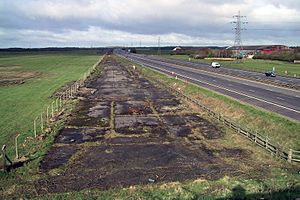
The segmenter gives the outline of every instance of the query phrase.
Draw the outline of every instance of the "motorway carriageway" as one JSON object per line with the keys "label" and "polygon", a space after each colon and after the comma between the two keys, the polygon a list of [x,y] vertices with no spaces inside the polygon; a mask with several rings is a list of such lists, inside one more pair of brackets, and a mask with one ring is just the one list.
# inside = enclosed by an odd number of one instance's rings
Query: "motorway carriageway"
{"label": "motorway carriageway", "polygon": [[246,71],[244,70],[227,67],[215,68],[210,67],[210,65],[208,64],[191,62],[177,59],[173,59],[163,58],[155,56],[151,56],[151,59],[169,63],[182,65],[187,66],[194,68],[201,69],[207,71],[216,72],[220,74],[224,74],[236,77],[240,77],[245,79],[257,81],[264,83],[268,83],[274,85],[283,86],[289,88],[295,89],[300,91],[300,78],[287,77],[281,76],[277,76],[276,78],[272,77],[266,77],[264,73],[251,71]]}
{"label": "motorway carriageway", "polygon": [[179,79],[183,79],[198,85],[223,94],[247,103],[260,107],[269,111],[274,112],[299,122],[300,120],[300,91],[285,88],[262,83],[221,74],[211,71],[206,71],[194,68],[182,63],[175,64],[167,59],[154,59],[151,57],[133,54],[125,54],[119,51],[118,54],[129,58],[133,61],[168,75],[176,74]]}

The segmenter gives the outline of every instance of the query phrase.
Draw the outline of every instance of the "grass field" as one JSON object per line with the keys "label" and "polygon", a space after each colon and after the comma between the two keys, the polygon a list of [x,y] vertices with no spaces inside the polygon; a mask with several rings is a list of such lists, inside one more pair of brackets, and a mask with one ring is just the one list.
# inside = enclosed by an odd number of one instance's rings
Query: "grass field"
{"label": "grass field", "polygon": [[[144,48],[136,48],[137,53],[140,54],[153,55],[157,55],[159,52],[157,48],[148,48],[150,49]],[[171,55],[169,54],[173,51],[169,50],[161,50],[160,53],[162,55]]]}
{"label": "grass field", "polygon": [[10,151],[13,147],[14,137],[17,133],[21,133],[24,137],[27,134],[33,134],[33,119],[50,103],[52,94],[57,90],[67,83],[79,79],[100,57],[96,55],[78,54],[40,54],[42,53],[34,54],[9,54],[0,54],[0,80],[7,80],[5,84],[0,85],[0,94],[1,98],[0,103],[0,138],[1,144],[7,144]]}
{"label": "grass field", "polygon": [[[295,76],[300,77],[300,64],[295,64],[287,62],[279,61],[266,60],[254,59],[244,59],[242,62],[238,63],[235,61],[218,61],[222,66],[223,67],[228,67],[246,70],[253,71],[261,72],[263,73],[267,71],[272,71],[274,66],[277,74],[283,75],[287,75],[285,73],[286,70],[288,72],[287,76],[292,76],[297,75]],[[163,55],[164,57],[183,60],[188,61],[189,59],[188,55]],[[206,63],[209,64],[213,61],[212,60],[198,59],[191,59],[192,62]]]}

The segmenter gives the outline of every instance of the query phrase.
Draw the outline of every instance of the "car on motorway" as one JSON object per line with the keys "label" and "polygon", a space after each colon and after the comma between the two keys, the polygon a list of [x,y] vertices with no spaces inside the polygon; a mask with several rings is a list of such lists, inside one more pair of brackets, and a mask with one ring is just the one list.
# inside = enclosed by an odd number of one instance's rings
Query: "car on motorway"
{"label": "car on motorway", "polygon": [[221,65],[217,62],[212,62],[211,65],[213,68],[219,68]]}
{"label": "car on motorway", "polygon": [[265,72],[265,75],[268,76],[272,77],[276,77],[276,73],[273,71],[269,71]]}

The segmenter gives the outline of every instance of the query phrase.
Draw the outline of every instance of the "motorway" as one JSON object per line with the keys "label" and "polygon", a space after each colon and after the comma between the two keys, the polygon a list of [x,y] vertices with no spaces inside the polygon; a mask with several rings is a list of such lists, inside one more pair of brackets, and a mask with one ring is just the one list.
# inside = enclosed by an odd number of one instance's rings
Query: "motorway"
{"label": "motorway", "polygon": [[165,62],[182,65],[188,66],[194,68],[201,69],[206,71],[210,71],[216,72],[222,74],[226,74],[231,76],[240,77],[246,79],[252,80],[265,83],[276,85],[289,88],[295,89],[300,91],[300,79],[298,78],[287,77],[281,76],[277,76],[276,78],[272,77],[266,77],[264,73],[249,71],[227,67],[223,67],[215,69],[211,68],[209,64],[202,63],[198,63],[181,60],[175,59],[171,59],[163,58],[155,56],[148,56],[152,58],[150,59],[157,60],[163,62]]}
{"label": "motorway", "polygon": [[187,80],[190,82],[209,89],[250,104],[281,115],[296,121],[300,122],[300,91],[263,83],[238,77],[231,76],[227,74],[223,74],[214,69],[204,70],[198,67],[192,67],[189,63],[181,62],[175,62],[169,59],[159,58],[148,56],[133,54],[129,54],[119,51],[117,54],[124,56],[133,61],[168,75],[175,75],[180,79]]}

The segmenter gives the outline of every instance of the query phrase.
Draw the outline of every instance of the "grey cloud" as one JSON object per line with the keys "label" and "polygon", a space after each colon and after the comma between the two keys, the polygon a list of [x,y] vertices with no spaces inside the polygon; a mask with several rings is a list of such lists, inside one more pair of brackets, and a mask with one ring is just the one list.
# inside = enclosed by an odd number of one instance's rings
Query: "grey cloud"
{"label": "grey cloud", "polygon": [[[254,41],[290,44],[300,43],[297,31],[293,31],[300,21],[299,17],[285,11],[299,12],[299,4],[297,0],[288,0],[284,1],[274,0],[269,1],[265,0],[213,0],[209,1],[199,0],[156,0],[150,1],[142,0],[104,0],[100,1],[76,0],[50,0],[46,1],[34,0],[23,1],[19,0],[1,0],[0,5],[0,42],[2,46],[28,45],[27,41],[32,40],[31,45],[72,45],[76,44],[89,46],[93,43],[99,45],[107,45],[111,42],[130,43],[144,39],[146,44],[154,44],[153,40],[160,35],[175,43],[174,38],[178,39],[180,43],[210,44],[231,45],[233,38],[232,26],[229,22],[233,20],[231,16],[241,10],[242,14],[248,16],[248,30],[243,33],[244,43],[250,43]],[[97,35],[103,33],[103,38]],[[78,38],[84,35],[86,39]],[[269,13],[269,9],[275,10]],[[26,34],[28,30],[31,35]]]}

